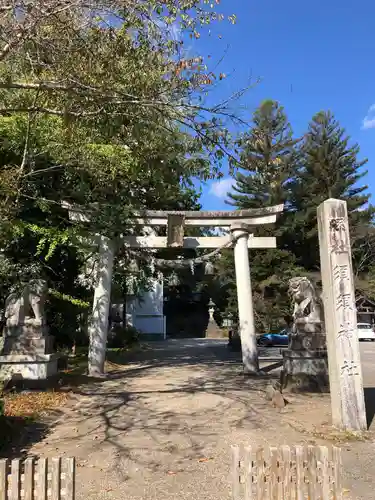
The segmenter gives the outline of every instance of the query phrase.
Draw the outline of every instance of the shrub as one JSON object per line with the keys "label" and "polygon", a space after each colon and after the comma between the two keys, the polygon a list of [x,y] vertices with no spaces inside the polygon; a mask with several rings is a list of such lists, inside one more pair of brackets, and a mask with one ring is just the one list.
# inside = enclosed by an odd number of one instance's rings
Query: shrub
{"label": "shrub", "polygon": [[124,327],[117,325],[111,329],[110,333],[109,331],[107,346],[110,348],[123,348],[131,346],[139,341],[139,331],[135,328],[130,326]]}

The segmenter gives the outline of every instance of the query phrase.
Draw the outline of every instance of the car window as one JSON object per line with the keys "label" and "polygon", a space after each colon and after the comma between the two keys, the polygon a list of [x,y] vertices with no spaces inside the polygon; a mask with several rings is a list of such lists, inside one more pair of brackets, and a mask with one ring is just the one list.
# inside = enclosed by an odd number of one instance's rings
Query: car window
{"label": "car window", "polygon": [[357,325],[358,329],[364,329],[368,330],[372,328],[370,324],[359,324]]}

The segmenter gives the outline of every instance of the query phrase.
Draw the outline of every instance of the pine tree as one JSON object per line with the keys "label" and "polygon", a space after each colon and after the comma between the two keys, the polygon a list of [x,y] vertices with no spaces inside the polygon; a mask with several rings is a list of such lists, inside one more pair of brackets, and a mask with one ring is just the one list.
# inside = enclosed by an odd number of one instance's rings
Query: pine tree
{"label": "pine tree", "polygon": [[[239,139],[238,144],[242,168],[236,174],[233,192],[229,194],[229,203],[240,209],[265,207],[285,203],[287,209],[289,194],[289,184],[296,167],[296,150],[295,146],[298,141],[294,138],[291,127],[283,108],[276,101],[264,101],[253,115],[253,127]],[[286,326],[286,317],[290,309],[290,302],[287,293],[288,279],[301,273],[301,269],[296,266],[295,257],[290,251],[283,249],[282,236],[288,215],[287,210],[285,214],[278,218],[277,224],[255,228],[254,234],[265,236],[278,236],[278,248],[270,250],[258,250],[251,255],[251,270],[256,327],[259,332],[279,329]],[[228,309],[232,312],[236,290],[233,282],[233,287],[229,288]],[[219,263],[226,267],[230,268],[227,263]],[[233,264],[231,272],[234,276]]]}
{"label": "pine tree", "polygon": [[254,112],[252,129],[241,137],[237,144],[240,151],[241,169],[236,174],[235,179],[234,192],[228,195],[230,199],[228,203],[242,209],[264,207],[286,202],[288,195],[288,184],[293,171],[293,167],[295,163],[295,145],[297,141],[293,138],[291,126],[283,109],[277,102],[268,99]]}
{"label": "pine tree", "polygon": [[359,244],[371,224],[375,211],[374,207],[368,205],[370,196],[367,192],[367,186],[358,183],[368,173],[361,168],[366,164],[367,160],[358,160],[359,146],[356,144],[350,145],[350,139],[330,112],[320,112],[313,117],[300,148],[300,165],[295,179],[291,184],[291,200],[294,213],[294,222],[291,228],[289,238],[289,246],[297,257],[300,264],[308,269],[315,270],[320,268],[319,255],[316,210],[319,204],[330,198],[335,198],[347,201],[354,254],[358,256]]}

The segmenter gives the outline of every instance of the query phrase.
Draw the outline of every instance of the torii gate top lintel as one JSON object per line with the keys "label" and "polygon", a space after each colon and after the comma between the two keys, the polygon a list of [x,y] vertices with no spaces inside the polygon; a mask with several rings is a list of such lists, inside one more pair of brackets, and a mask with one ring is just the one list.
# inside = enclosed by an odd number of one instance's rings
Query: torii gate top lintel
{"label": "torii gate top lintel", "polygon": [[171,215],[183,215],[187,219],[243,219],[271,215],[281,213],[284,208],[283,204],[273,206],[258,208],[238,210],[218,211],[193,211],[147,210],[143,212],[138,212],[135,217],[154,218],[162,218]]}
{"label": "torii gate top lintel", "polygon": [[[194,211],[160,210],[151,210],[135,211],[130,218],[124,221],[124,226],[169,226],[168,222],[175,216],[181,218],[186,226],[229,227],[234,223],[240,221],[251,226],[269,224],[276,222],[277,215],[283,211],[283,204],[273,206],[241,210],[215,211]],[[61,206],[69,210],[70,218],[77,221],[86,222],[90,220],[93,213],[97,208],[94,203],[91,210],[63,201]]]}
{"label": "torii gate top lintel", "polygon": [[[245,230],[250,234],[251,227],[275,223],[278,214],[283,211],[284,205],[280,204],[274,206],[241,210],[225,211],[199,211],[147,210],[135,212],[128,220],[124,221],[124,226],[167,226],[167,238],[154,235],[144,236],[138,236],[130,235],[123,238],[124,245],[131,248],[159,248],[172,247],[201,248],[218,248],[231,242],[228,236],[201,237],[191,238],[184,236],[184,226],[229,227],[232,231]],[[91,219],[92,213],[82,207],[63,201],[62,207],[68,209],[71,220],[87,222]],[[276,239],[272,237],[250,237],[248,241],[248,248],[276,248]],[[99,209],[94,204],[92,210]]]}

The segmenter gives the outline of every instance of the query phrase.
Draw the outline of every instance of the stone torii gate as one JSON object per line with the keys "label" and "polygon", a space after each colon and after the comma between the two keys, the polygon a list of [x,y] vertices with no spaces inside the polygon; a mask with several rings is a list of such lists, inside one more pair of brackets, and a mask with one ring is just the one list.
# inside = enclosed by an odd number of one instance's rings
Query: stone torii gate
{"label": "stone torii gate", "polygon": [[[233,246],[237,289],[239,320],[239,331],[241,339],[243,364],[245,373],[251,374],[259,371],[253,309],[250,267],[248,253],[248,249],[276,248],[276,237],[253,237],[253,227],[274,223],[277,217],[283,210],[283,205],[262,208],[233,211],[148,211],[137,214],[128,221],[127,225],[138,227],[167,227],[167,237],[151,235],[147,236],[128,235],[122,238],[123,245],[130,249],[149,248],[155,249],[171,247],[178,248],[190,248],[217,249]],[[92,317],[89,329],[90,340],[89,373],[93,376],[100,376],[104,374],[104,370],[111,291],[113,265],[116,248],[115,242],[104,236],[99,236],[99,260],[97,282],[94,295]],[[230,235],[207,237],[184,237],[185,226],[226,228],[230,230]],[[88,221],[89,217],[79,208],[63,203],[63,207],[68,208],[71,220]]]}

